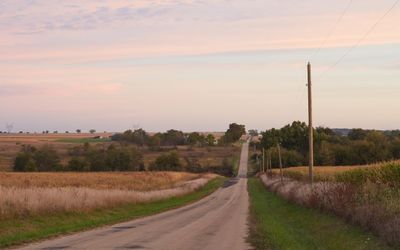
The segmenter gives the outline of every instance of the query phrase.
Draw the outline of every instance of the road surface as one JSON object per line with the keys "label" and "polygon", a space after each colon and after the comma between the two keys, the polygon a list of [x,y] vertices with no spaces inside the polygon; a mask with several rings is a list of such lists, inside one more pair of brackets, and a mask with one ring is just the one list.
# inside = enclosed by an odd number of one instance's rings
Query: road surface
{"label": "road surface", "polygon": [[152,249],[175,250],[207,249],[214,250],[243,250],[252,248],[246,242],[248,230],[247,224],[248,206],[247,179],[248,143],[245,143],[242,148],[238,177],[226,182],[224,186],[211,195],[191,205],[160,214],[115,225],[58,238],[26,246],[22,249]]}

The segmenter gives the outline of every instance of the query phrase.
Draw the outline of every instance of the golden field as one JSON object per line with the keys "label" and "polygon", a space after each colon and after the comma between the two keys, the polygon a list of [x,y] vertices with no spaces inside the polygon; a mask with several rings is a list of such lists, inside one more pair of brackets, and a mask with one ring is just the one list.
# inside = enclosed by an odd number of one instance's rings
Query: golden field
{"label": "golden field", "polygon": [[124,204],[132,204],[148,202],[184,195],[195,191],[207,184],[209,180],[215,178],[215,175],[208,174],[202,175],[183,173],[145,172],[147,173],[4,173],[0,175],[0,219],[17,218],[35,215],[44,215],[69,212],[84,212],[100,208],[106,208],[113,207]]}
{"label": "golden field", "polygon": [[87,188],[101,190],[109,189],[122,190],[147,191],[166,189],[175,187],[180,183],[196,179],[201,177],[201,175],[181,172],[96,172],[89,172],[75,173],[71,172],[33,173],[22,173],[4,172],[0,174],[0,187],[19,188],[61,188],[66,187]]}

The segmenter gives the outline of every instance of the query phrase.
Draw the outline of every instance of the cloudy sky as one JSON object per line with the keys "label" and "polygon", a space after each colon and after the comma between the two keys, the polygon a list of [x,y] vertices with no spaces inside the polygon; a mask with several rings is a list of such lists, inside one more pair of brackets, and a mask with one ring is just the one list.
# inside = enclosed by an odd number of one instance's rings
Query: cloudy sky
{"label": "cloudy sky", "polygon": [[[400,128],[400,4],[394,6],[396,0],[303,0],[111,0],[84,1],[78,0],[1,0],[0,8],[0,130],[5,130],[6,123],[14,123],[14,130],[32,131],[90,129],[117,131],[130,128],[136,123],[150,131],[158,131],[173,128],[189,131],[223,131],[230,122],[244,123],[249,128],[264,129],[285,124],[295,120],[307,120],[306,63],[312,61],[314,81],[315,122],[319,125],[334,127],[356,127],[386,129]],[[382,15],[395,6],[383,19]],[[347,52],[347,56],[335,64]]]}

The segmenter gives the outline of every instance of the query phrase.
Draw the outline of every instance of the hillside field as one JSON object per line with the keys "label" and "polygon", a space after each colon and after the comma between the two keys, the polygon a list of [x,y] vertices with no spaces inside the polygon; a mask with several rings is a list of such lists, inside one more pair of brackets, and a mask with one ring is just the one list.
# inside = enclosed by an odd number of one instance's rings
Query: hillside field
{"label": "hillside field", "polygon": [[[86,142],[95,145],[103,145],[105,147],[112,143],[109,138],[113,133],[79,134],[71,134],[0,134],[0,171],[11,171],[14,159],[17,154],[21,149],[22,145],[31,145],[38,148],[44,145],[50,145],[57,151],[61,158],[61,162],[65,164],[69,161],[70,157],[68,153],[70,149],[76,146],[81,145]],[[183,162],[186,159],[194,159],[202,166],[220,166],[225,158],[233,158],[238,155],[239,149],[238,147],[217,147],[200,147],[179,146],[175,147],[165,147],[158,151],[152,151],[147,148],[138,148],[143,155],[143,160],[146,167],[148,167],[156,158],[162,154],[172,150],[177,151]],[[217,138],[221,137],[222,133],[213,132],[213,135]],[[100,139],[95,139],[94,136],[100,136]]]}

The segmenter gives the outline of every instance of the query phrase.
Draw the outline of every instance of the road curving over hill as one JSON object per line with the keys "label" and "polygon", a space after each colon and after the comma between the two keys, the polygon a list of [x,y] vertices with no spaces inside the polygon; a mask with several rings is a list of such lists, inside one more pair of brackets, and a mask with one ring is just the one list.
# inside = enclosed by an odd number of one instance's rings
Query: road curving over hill
{"label": "road curving over hill", "polygon": [[247,220],[249,203],[247,189],[247,179],[248,143],[243,143],[238,177],[225,182],[224,186],[211,195],[199,201],[187,206],[160,214],[131,221],[101,228],[28,245],[20,249],[152,249],[175,250],[207,249],[214,250],[244,250],[252,248],[246,242],[248,231]]}

